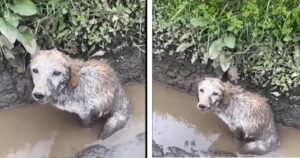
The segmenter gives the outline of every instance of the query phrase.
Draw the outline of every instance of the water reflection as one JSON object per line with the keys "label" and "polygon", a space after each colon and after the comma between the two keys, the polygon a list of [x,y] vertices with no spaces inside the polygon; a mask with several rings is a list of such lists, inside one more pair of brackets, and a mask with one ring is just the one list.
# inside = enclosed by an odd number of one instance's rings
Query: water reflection
{"label": "water reflection", "polygon": [[195,128],[195,125],[189,124],[186,120],[182,119],[178,119],[173,116],[169,114],[162,114],[155,112],[153,114],[153,139],[159,144],[163,145],[166,151],[166,147],[175,145],[178,147],[183,149],[188,152],[192,153],[197,152],[200,150],[208,150],[214,142],[218,140],[220,136],[220,133],[206,132],[208,133],[202,133]]}
{"label": "water reflection", "polygon": [[110,137],[104,140],[99,140],[91,144],[99,144],[104,146],[108,148],[110,148],[116,145],[121,144],[124,142],[126,142],[135,139],[136,136],[141,133],[145,131],[145,122],[142,120],[130,119],[127,125],[122,129]]}
{"label": "water reflection", "polygon": [[9,151],[9,153],[3,158],[49,158],[52,146],[53,146],[55,140],[56,134],[56,132],[54,132],[50,138],[45,140],[41,140],[36,143],[37,144],[31,145],[29,144],[31,143],[27,143],[24,148],[16,150],[17,151]]}

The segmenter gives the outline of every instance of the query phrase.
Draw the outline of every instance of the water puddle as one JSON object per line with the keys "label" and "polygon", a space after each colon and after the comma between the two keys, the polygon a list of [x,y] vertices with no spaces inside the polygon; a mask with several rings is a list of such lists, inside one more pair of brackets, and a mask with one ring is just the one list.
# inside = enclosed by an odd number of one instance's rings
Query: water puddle
{"label": "water puddle", "polygon": [[113,146],[133,138],[138,134],[145,131],[145,88],[144,84],[136,84],[134,85],[129,85],[124,87],[127,94],[133,107],[133,116],[127,126],[115,134],[110,138],[104,141],[97,140],[101,125],[101,122],[88,129],[84,129],[80,125],[78,117],[72,114],[58,110],[49,105],[35,105],[8,110],[1,110],[0,113],[0,157],[7,158],[16,158],[14,157],[23,158],[61,158],[70,157],[84,148],[90,145],[98,143],[108,147]]}
{"label": "water puddle", "polygon": [[[215,150],[222,151],[237,152],[239,148],[239,143],[234,141],[227,126],[214,114],[212,112],[202,113],[198,112],[196,108],[197,98],[194,96],[188,94],[154,82],[153,85],[153,140],[155,140],[157,144],[163,145],[164,147],[175,146],[185,150],[190,153],[196,153],[200,150]],[[300,156],[300,151],[298,146],[300,138],[300,132],[293,129],[279,127],[279,131],[282,141],[282,145],[279,149],[264,156],[283,156],[287,157],[294,156]]]}

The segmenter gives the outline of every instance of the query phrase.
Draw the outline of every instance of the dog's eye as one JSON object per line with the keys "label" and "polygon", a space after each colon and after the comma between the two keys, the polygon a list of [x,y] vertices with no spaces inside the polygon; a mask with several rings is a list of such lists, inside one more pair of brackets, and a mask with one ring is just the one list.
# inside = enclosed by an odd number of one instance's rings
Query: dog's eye
{"label": "dog's eye", "polygon": [[217,92],[213,92],[212,95],[217,96],[219,94]]}
{"label": "dog's eye", "polygon": [[202,89],[199,90],[200,92],[204,92],[204,90]]}
{"label": "dog's eye", "polygon": [[58,76],[62,73],[59,71],[54,71],[53,74],[54,76]]}
{"label": "dog's eye", "polygon": [[38,73],[38,69],[32,69],[33,74],[34,73]]}

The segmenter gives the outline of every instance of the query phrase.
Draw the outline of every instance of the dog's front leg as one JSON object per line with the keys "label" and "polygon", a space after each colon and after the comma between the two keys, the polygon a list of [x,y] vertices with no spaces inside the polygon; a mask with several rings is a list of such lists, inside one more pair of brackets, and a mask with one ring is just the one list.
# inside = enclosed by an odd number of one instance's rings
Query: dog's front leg
{"label": "dog's front leg", "polygon": [[102,139],[105,139],[110,136],[117,131],[124,127],[127,123],[129,118],[129,114],[124,113],[120,112],[115,112],[108,118],[104,126],[102,134],[101,132],[98,137]]}

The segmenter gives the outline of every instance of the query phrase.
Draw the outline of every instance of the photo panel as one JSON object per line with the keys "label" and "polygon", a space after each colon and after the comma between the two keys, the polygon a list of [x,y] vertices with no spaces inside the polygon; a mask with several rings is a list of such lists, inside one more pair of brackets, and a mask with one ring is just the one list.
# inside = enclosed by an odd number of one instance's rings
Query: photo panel
{"label": "photo panel", "polygon": [[5,0],[0,2],[0,124],[1,128],[0,137],[0,157],[7,158],[49,158],[60,157],[91,158],[95,157],[108,158],[117,158],[124,157],[139,158],[146,157],[146,41],[146,0],[112,0],[92,0],[88,1],[74,0]]}
{"label": "photo panel", "polygon": [[297,147],[300,134],[297,130],[300,122],[299,117],[299,70],[300,66],[299,49],[299,2],[278,0],[272,1],[258,1],[254,0],[244,1],[231,0],[233,1],[205,0],[195,1],[173,0],[169,1],[159,0],[153,0],[153,48],[152,52],[153,58],[153,110],[152,123],[153,140],[152,153],[153,157],[210,157],[261,156],[298,157],[300,153]]}

